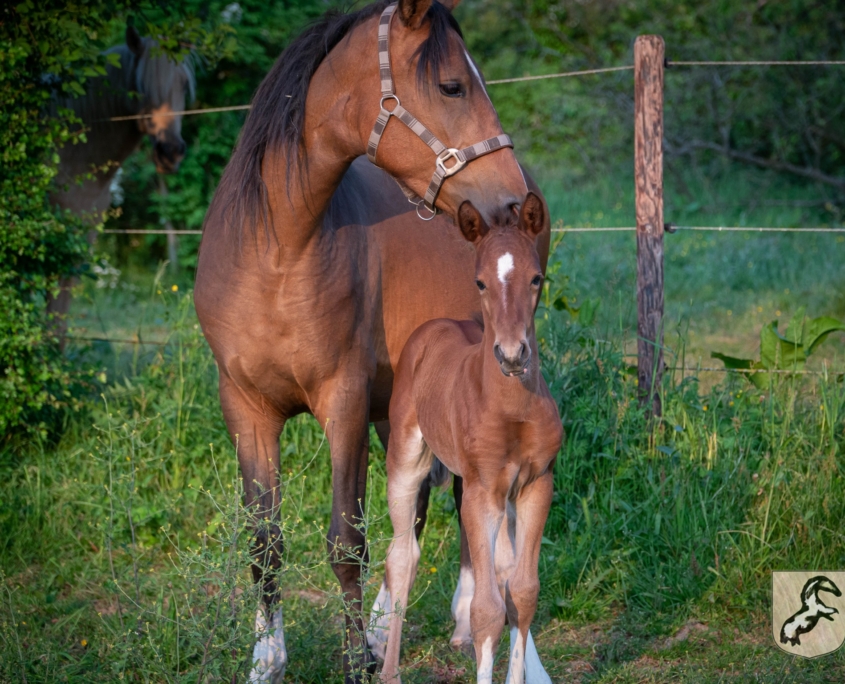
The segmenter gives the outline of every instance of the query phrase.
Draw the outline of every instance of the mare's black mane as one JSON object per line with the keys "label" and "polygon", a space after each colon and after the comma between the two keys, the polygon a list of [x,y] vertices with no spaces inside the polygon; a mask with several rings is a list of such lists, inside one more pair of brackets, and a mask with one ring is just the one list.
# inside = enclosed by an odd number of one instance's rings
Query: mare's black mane
{"label": "mare's black mane", "polygon": [[[286,158],[289,179],[294,163],[300,172],[306,162],[300,152],[304,124],[306,99],[312,77],[325,57],[352,29],[373,16],[381,14],[390,0],[380,0],[355,12],[347,13],[332,10],[308,27],[287,47],[259,86],[253,98],[251,109],[212,203],[212,208],[219,202],[224,209],[226,222],[238,232],[247,223],[255,230],[259,213],[263,216],[265,229],[269,228],[267,212],[267,190],[261,175],[262,160],[269,150],[281,150]],[[435,1],[427,13],[431,32],[418,50],[419,58],[416,76],[422,87],[438,80],[441,65],[450,54],[449,30],[462,36],[459,26],[446,7]],[[371,54],[361,55],[362,59],[377,60],[377,46],[374,41]]]}

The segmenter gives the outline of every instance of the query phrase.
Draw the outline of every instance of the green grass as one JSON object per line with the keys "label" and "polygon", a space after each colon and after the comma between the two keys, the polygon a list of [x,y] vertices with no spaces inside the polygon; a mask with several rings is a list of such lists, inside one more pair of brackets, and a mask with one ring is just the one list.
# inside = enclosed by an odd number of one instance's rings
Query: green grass
{"label": "green grass", "polygon": [[[554,308],[541,308],[539,332],[546,375],[568,432],[555,472],[555,497],[540,558],[541,601],[533,632],[554,682],[829,682],[845,680],[845,655],[800,662],[776,649],[767,619],[771,570],[843,567],[845,385],[834,376],[781,377],[764,393],[738,377],[669,374],[664,390],[664,421],[651,427],[638,409],[632,375],[634,246],[632,235],[569,235],[555,247],[548,301],[564,294],[577,305],[592,297],[602,302],[595,323],[587,327]],[[72,334],[167,341],[167,346],[75,342],[71,352],[97,370],[87,411],[71,417],[55,443],[7,444],[0,456],[0,674],[2,682],[242,681],[246,673],[256,597],[251,585],[236,461],[218,406],[215,366],[191,309],[189,279],[132,272],[119,277],[114,288],[88,283],[75,304]],[[833,236],[678,234],[666,237],[667,342],[678,363],[714,365],[708,350],[753,354],[760,325],[805,305],[809,314],[843,316],[841,246]],[[290,682],[340,682],[342,602],[325,556],[324,533],[330,518],[328,449],[313,418],[301,417],[288,422],[282,440],[283,518],[287,541],[283,583]],[[474,682],[473,661],[448,649],[450,599],[458,574],[458,534],[452,494],[437,491],[432,504],[403,655],[407,682]],[[567,224],[628,225],[630,193],[610,186],[552,191],[552,213]],[[371,549],[367,602],[375,598],[390,530],[386,515],[384,455],[373,436],[367,520]],[[666,198],[679,223],[738,224],[739,211],[704,214],[707,198],[731,199],[751,189],[701,183],[702,207],[681,206],[673,194]],[[761,206],[745,215],[745,223],[798,224],[824,216],[801,216],[805,208]],[[819,362],[844,371],[841,336],[826,343]],[[775,195],[806,200],[808,189],[774,188]],[[497,681],[504,679],[505,647],[497,661]]]}

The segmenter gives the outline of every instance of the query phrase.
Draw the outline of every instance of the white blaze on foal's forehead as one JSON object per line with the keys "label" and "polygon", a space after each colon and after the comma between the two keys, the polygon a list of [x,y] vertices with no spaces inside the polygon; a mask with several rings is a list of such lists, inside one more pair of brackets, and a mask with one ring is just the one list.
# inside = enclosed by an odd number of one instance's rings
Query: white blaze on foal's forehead
{"label": "white blaze on foal's forehead", "polygon": [[497,270],[498,278],[502,284],[506,284],[507,277],[514,267],[514,261],[512,255],[508,252],[498,258]]}

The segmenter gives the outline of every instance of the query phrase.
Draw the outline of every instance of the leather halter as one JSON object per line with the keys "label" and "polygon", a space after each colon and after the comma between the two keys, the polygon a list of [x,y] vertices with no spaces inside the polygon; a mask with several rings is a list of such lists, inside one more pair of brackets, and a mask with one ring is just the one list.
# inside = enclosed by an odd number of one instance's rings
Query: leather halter
{"label": "leather halter", "polygon": [[[416,205],[418,216],[424,220],[429,220],[437,214],[435,203],[441,187],[445,179],[455,174],[465,167],[467,163],[481,156],[505,147],[513,148],[513,142],[508,135],[502,134],[462,149],[448,148],[432,133],[402,106],[395,92],[390,63],[389,50],[389,36],[391,20],[398,5],[394,3],[387,6],[380,17],[378,28],[378,51],[382,97],[380,103],[380,111],[368,142],[367,154],[370,161],[375,165],[379,142],[391,117],[396,117],[432,149],[436,156],[434,173],[424,198],[421,199],[407,187],[400,183],[401,188],[411,203]],[[423,217],[420,213],[420,204],[432,212],[431,217]],[[395,100],[395,105],[392,110],[387,110],[384,105],[386,100]],[[452,165],[447,168],[446,163],[451,161]]]}

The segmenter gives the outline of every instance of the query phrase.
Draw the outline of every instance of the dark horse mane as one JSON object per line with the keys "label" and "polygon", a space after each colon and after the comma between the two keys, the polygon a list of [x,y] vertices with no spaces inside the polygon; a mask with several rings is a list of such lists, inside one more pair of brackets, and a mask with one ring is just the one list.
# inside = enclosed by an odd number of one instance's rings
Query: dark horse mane
{"label": "dark horse mane", "polygon": [[[285,155],[289,180],[294,162],[300,175],[307,162],[300,153],[304,124],[306,99],[312,77],[326,56],[356,26],[384,10],[391,0],[380,0],[355,12],[345,13],[332,9],[304,30],[283,52],[258,88],[252,100],[252,105],[231,158],[224,172],[211,207],[220,203],[226,208],[225,223],[237,229],[247,223],[255,230],[260,211],[266,231],[270,227],[267,206],[267,189],[261,175],[262,162],[268,151],[281,150]],[[430,23],[430,34],[418,50],[419,59],[416,76],[422,87],[438,79],[441,65],[450,53],[449,31],[453,30],[462,38],[460,27],[447,8],[435,0],[426,15]],[[375,62],[377,47],[374,41],[371,57]]]}

